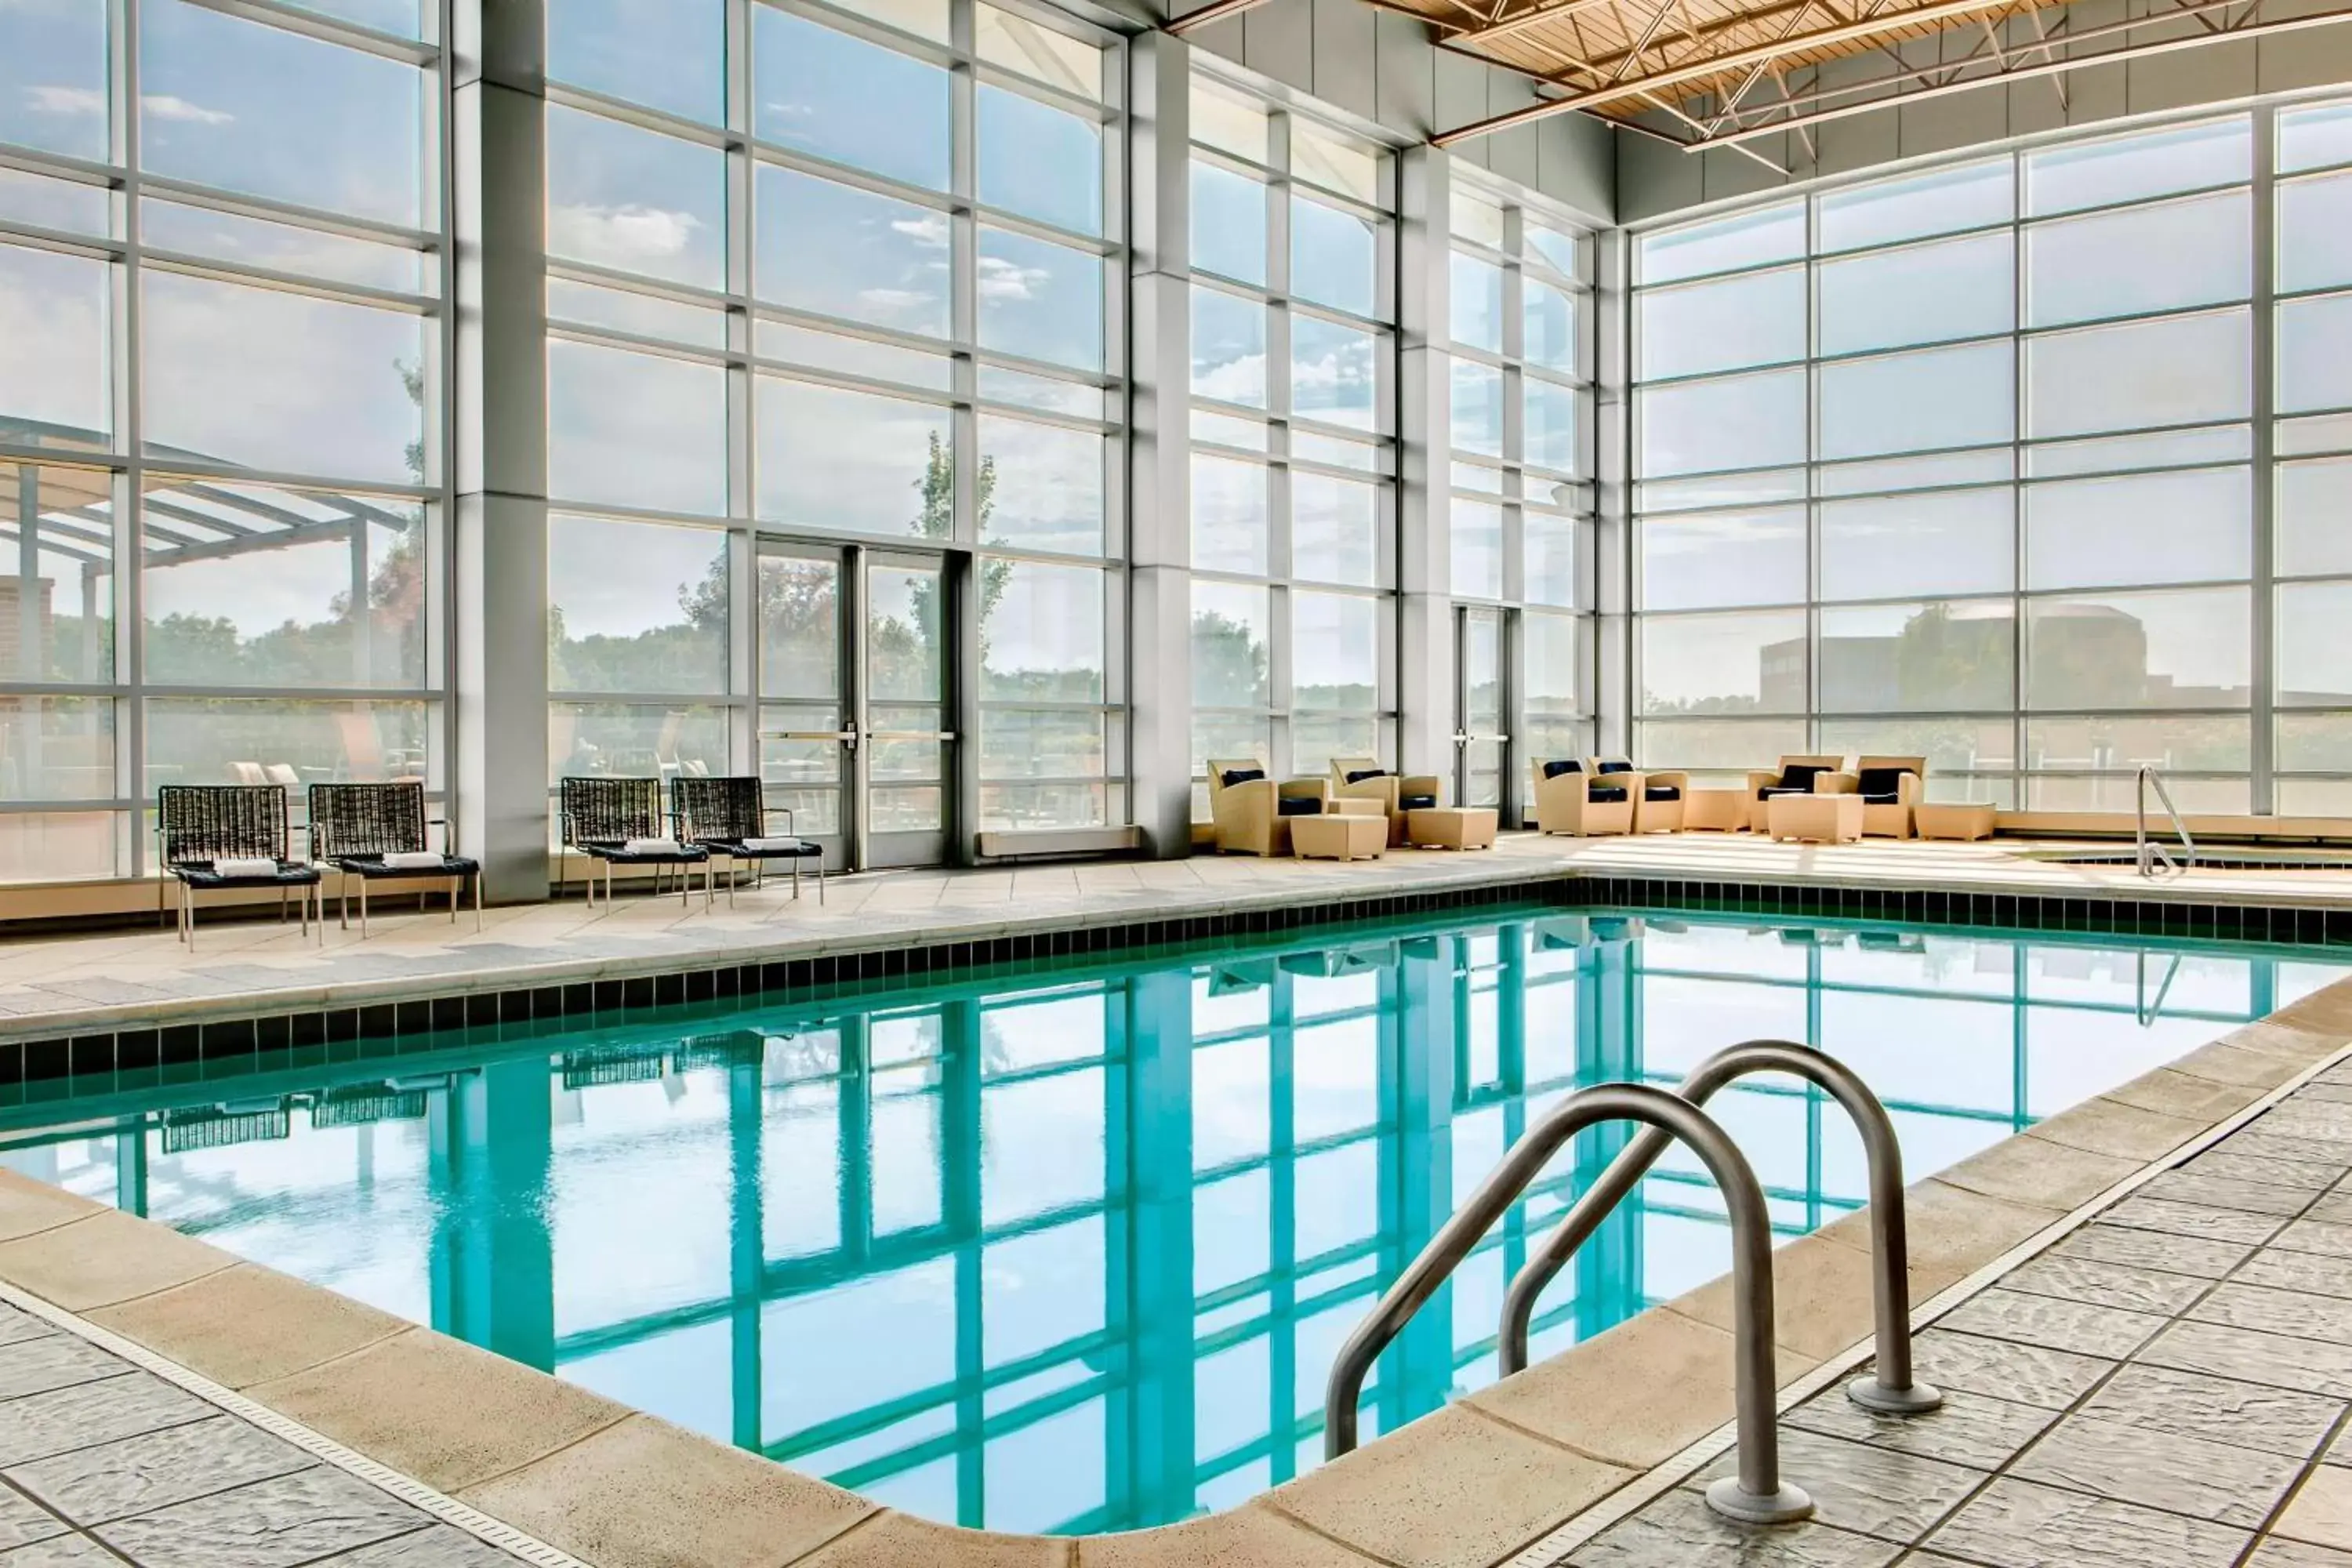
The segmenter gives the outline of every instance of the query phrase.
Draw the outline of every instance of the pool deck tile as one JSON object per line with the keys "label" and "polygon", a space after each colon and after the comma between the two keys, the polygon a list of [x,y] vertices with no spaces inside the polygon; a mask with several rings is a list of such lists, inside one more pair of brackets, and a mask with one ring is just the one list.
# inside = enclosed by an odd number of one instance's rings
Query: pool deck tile
{"label": "pool deck tile", "polygon": [[107,1545],[137,1563],[184,1568],[284,1568],[423,1529],[430,1517],[341,1469],[320,1465],[256,1483],[216,1491],[152,1511],[96,1526],[90,1531]]}
{"label": "pool deck tile", "polygon": [[1486,1568],[1631,1479],[1630,1470],[1600,1462],[1509,1426],[1477,1409],[1455,1404],[1419,1419],[1423,1437],[1413,1445],[1371,1444],[1273,1490],[1265,1502],[1336,1541],[1400,1568]]}
{"label": "pool deck tile", "polygon": [[641,1414],[635,1414],[517,1469],[457,1493],[462,1500],[603,1568],[770,1568],[804,1557],[877,1510],[877,1505],[840,1489]]}
{"label": "pool deck tile", "polygon": [[2347,1412],[2347,1401],[2135,1363],[2122,1368],[2082,1406],[2084,1414],[2154,1431],[2200,1437],[2303,1460],[2318,1452]]}
{"label": "pool deck tile", "polygon": [[309,1370],[409,1330],[404,1321],[257,1265],[242,1263],[189,1282],[87,1314],[90,1319],[231,1388],[241,1389]]}
{"label": "pool deck tile", "polygon": [[[1988,1471],[1913,1453],[1784,1427],[1780,1436],[1780,1467],[1783,1479],[1801,1487],[1814,1500],[1817,1521],[1823,1525],[1904,1543],[1919,1538],[1990,1478]],[[1736,1458],[1728,1454],[1685,1484],[1695,1491],[1717,1479],[1738,1473]]]}
{"label": "pool deck tile", "polygon": [[11,1241],[74,1222],[105,1211],[105,1205],[12,1171],[0,1171],[0,1242]]}
{"label": "pool deck tile", "polygon": [[845,1532],[794,1561],[793,1568],[911,1568],[915,1564],[953,1563],[959,1568],[1071,1568],[1078,1549],[1077,1538],[1005,1534],[950,1528],[893,1510],[877,1510],[851,1525]]}
{"label": "pool deck tile", "polygon": [[1075,1568],[1380,1568],[1376,1561],[1324,1536],[1259,1500],[1234,1510],[1159,1529],[1077,1539]]}
{"label": "pool deck tile", "polygon": [[2294,1541],[2336,1549],[2352,1551],[2352,1472],[2340,1468],[2322,1467],[2305,1481],[2276,1524],[2276,1532]]}
{"label": "pool deck tile", "polygon": [[2094,1153],[2126,1158],[2138,1165],[2162,1157],[2206,1130],[2207,1121],[2161,1114],[2102,1095],[2057,1114],[2028,1129],[2027,1135],[2039,1141]]}
{"label": "pool deck tile", "polygon": [[2249,1087],[2223,1084],[2161,1067],[2107,1092],[2105,1098],[2126,1105],[2210,1126],[2261,1099],[2261,1091]]}
{"label": "pool deck tile", "polygon": [[[1774,1250],[1776,1343],[1810,1364],[1837,1354],[1868,1337],[1874,1328],[1872,1272],[1868,1257],[1821,1236],[1801,1237]],[[1731,1280],[1725,1275],[1667,1303],[1674,1311],[1730,1333],[1736,1321]]]}
{"label": "pool deck tile", "polygon": [[0,1275],[69,1310],[84,1311],[164,1290],[233,1267],[238,1261],[233,1255],[179,1233],[110,1209],[104,1209],[71,1223],[0,1243]]}
{"label": "pool deck tile", "polygon": [[1849,1398],[1843,1385],[1828,1389],[1787,1413],[1783,1422],[1789,1427],[1984,1470],[2005,1464],[2058,1417],[2054,1410],[1955,1388],[1944,1388],[1944,1404],[1937,1410],[1917,1415],[1897,1416],[1873,1413]]}
{"label": "pool deck tile", "polygon": [[[1988,1196],[1931,1177],[1906,1191],[1906,1229],[1911,1300],[1920,1302],[1955,1283],[1986,1262],[2063,1217],[2063,1208]],[[1868,1212],[1860,1211],[1825,1226],[1819,1234],[1832,1241],[1868,1255],[1871,1237]]]}
{"label": "pool deck tile", "polygon": [[1882,1568],[1899,1553],[1900,1546],[1816,1521],[1764,1531],[1744,1530],[1718,1519],[1692,1493],[1677,1490],[1567,1560],[1575,1568],[1689,1568],[1701,1563],[1738,1564],[1739,1568]]}
{"label": "pool deck tile", "polygon": [[344,1356],[244,1391],[268,1406],[426,1484],[453,1494],[521,1468],[630,1417],[630,1408],[448,1336],[414,1328]]}
{"label": "pool deck tile", "polygon": [[1646,1468],[1658,1463],[1730,1417],[1733,1342],[1729,1332],[1663,1308],[1638,1315],[1584,1342],[1582,1352],[1552,1358],[1468,1396],[1465,1404],[1582,1454],[1619,1466]]}
{"label": "pool deck tile", "polygon": [[1946,1184],[1987,1196],[2041,1208],[2074,1208],[2141,1169],[2146,1160],[2089,1152],[2030,1135],[2002,1141],[1938,1173],[1936,1178]]}

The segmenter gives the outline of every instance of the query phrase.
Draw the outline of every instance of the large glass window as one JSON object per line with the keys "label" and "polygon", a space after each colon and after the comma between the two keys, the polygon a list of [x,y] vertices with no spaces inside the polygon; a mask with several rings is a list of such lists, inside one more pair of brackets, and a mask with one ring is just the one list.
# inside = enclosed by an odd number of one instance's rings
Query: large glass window
{"label": "large glass window", "polygon": [[[1394,312],[1387,277],[1394,245],[1392,161],[1386,151],[1203,75],[1193,80],[1191,536],[1193,777],[1202,779],[1206,762],[1254,759],[1276,773],[1322,774],[1333,755],[1381,755],[1390,749],[1393,710]],[[1207,816],[1205,787],[1194,790],[1195,816]]]}
{"label": "large glass window", "polygon": [[35,0],[0,12],[0,881],[134,875],[156,869],[142,808],[163,783],[282,783],[416,778],[441,786],[444,475],[443,202],[434,150],[445,144],[441,55],[404,0],[336,0],[298,19],[171,0],[146,0],[123,31],[89,0]]}
{"label": "large glass window", "polygon": [[[1468,742],[1476,763],[1462,771],[1463,799],[1517,812],[1528,798],[1530,767],[1550,757],[1584,754],[1591,746],[1586,686],[1589,596],[1580,590],[1591,524],[1591,262],[1589,237],[1501,184],[1481,184],[1457,165],[1449,216],[1452,270],[1450,590],[1456,604],[1503,605],[1497,679],[1472,671],[1464,699],[1479,711],[1461,731],[1492,729],[1513,737],[1510,755],[1496,761],[1496,742]],[[1641,338],[1667,347],[1653,374],[1681,378],[1801,355],[1782,329],[1752,314],[1794,288],[1801,341],[1802,269],[1756,273],[1653,296],[1643,306],[1656,316],[1704,330],[1705,344],[1673,331]],[[1676,571],[1663,539],[1643,565],[1654,576]],[[1470,646],[1483,662],[1486,644],[1474,636]]]}
{"label": "large glass window", "polygon": [[[2341,498],[2331,455],[2352,446],[2340,420],[2280,427],[2278,448],[2312,459],[2258,472],[2251,423],[2262,407],[2326,415],[2352,405],[2352,331],[2330,335],[2342,270],[2329,228],[2352,148],[2327,149],[2324,109],[2245,113],[1979,158],[1640,236],[1635,242],[1636,747],[1648,765],[1721,766],[1769,764],[1773,748],[1927,752],[1929,795],[2057,810],[2116,808],[2143,764],[2183,774],[2175,794],[2206,810],[2285,809],[2288,770],[2352,771],[2325,749],[2261,733],[2292,687],[2317,709],[2334,702],[2309,629],[2352,557],[2333,542]],[[2254,140],[2279,137],[2276,236],[2255,232]],[[2255,332],[2277,331],[2276,389],[2255,386]],[[2274,574],[2315,582],[2264,585],[2259,529],[2273,511]],[[2257,297],[2258,260],[2275,243],[2277,299]],[[2262,639],[2275,643],[2273,688],[2255,688]]]}

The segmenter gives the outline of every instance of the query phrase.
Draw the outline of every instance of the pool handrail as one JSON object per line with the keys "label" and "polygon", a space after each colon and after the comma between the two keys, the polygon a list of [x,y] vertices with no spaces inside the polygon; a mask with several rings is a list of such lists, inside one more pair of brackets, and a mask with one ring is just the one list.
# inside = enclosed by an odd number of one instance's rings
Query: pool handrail
{"label": "pool handrail", "polygon": [[[1759,1072],[1783,1072],[1809,1080],[1836,1099],[1854,1121],[1867,1162],[1876,1344],[1875,1373],[1849,1384],[1848,1395],[1857,1404],[1881,1414],[1913,1414],[1939,1408],[1941,1394],[1912,1375],[1906,1213],[1900,1148],[1882,1102],[1853,1070],[1816,1047],[1783,1040],[1760,1039],[1730,1046],[1700,1062],[1674,1093],[1697,1106],[1737,1078]],[[1497,1349],[1500,1371],[1507,1375],[1525,1369],[1535,1302],[1544,1289],[1662,1156],[1670,1140],[1653,1126],[1629,1143],[1529,1257],[1506,1290]]]}
{"label": "pool handrail", "polygon": [[1696,1152],[1722,1191],[1733,1238],[1737,1473],[1713,1483],[1706,1496],[1714,1511],[1742,1523],[1783,1523],[1811,1517],[1814,1504],[1803,1490],[1780,1478],[1775,1405],[1774,1287],[1769,1216],[1761,1187],[1737,1143],[1693,1101],[1654,1086],[1612,1082],[1579,1090],[1547,1113],[1517,1142],[1468,1200],[1458,1207],[1349,1336],[1335,1359],[1326,1394],[1326,1456],[1335,1460],[1358,1446],[1358,1407],[1366,1378],[1381,1354],[1549,1163],[1580,1130],[1608,1121],[1633,1121],[1651,1128],[1662,1144],[1677,1139]]}

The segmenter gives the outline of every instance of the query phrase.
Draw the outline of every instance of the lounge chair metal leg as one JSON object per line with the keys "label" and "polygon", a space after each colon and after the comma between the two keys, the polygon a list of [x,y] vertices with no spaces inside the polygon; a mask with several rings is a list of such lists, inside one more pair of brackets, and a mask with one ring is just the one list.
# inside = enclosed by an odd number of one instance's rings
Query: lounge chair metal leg
{"label": "lounge chair metal leg", "polygon": [[364,942],[368,939],[369,928],[369,883],[362,878],[360,889],[360,906],[362,939]]}
{"label": "lounge chair metal leg", "polygon": [[483,929],[483,912],[482,873],[478,870],[471,877],[476,928],[478,934]]}

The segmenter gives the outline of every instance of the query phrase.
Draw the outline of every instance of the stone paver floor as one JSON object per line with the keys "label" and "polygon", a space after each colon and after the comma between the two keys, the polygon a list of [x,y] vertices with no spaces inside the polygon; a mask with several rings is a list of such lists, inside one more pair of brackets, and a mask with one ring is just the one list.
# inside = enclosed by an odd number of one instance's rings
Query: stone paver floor
{"label": "stone paver floor", "polygon": [[401,1499],[210,1402],[38,1317],[0,1305],[0,1568],[522,1568],[526,1561],[415,1508]]}
{"label": "stone paver floor", "polygon": [[2331,1068],[2237,1131],[2052,1246],[1941,1318],[1915,1341],[1917,1373],[1947,1394],[1942,1411],[1908,1418],[1874,1416],[1850,1404],[1842,1381],[1782,1417],[1782,1473],[1815,1498],[1814,1521],[1760,1531],[1727,1525],[1706,1510],[1696,1489],[1731,1468],[1728,1456],[1566,1556],[1571,1568],[1678,1568],[1721,1563],[1779,1568],[2352,1568],[2352,1076],[2349,1061]]}

